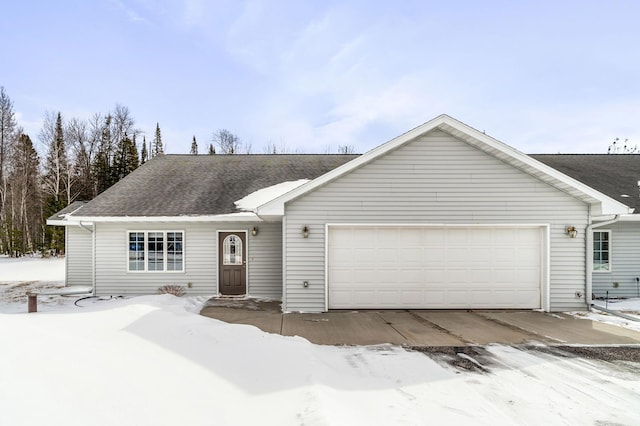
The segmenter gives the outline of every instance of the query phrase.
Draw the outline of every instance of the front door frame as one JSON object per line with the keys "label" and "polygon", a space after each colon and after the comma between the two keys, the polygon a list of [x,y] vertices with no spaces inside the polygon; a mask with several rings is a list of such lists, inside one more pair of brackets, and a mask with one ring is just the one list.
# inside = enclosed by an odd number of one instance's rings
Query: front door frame
{"label": "front door frame", "polygon": [[245,264],[245,296],[249,296],[249,289],[250,285],[249,278],[250,274],[249,273],[249,240],[248,236],[249,234],[247,229],[216,229],[216,254],[215,258],[216,270],[216,286],[218,295],[222,295],[221,290],[221,284],[220,280],[221,274],[221,266],[220,259],[223,248],[221,247],[220,236],[221,233],[240,233],[244,234],[244,246],[245,256],[244,260]]}

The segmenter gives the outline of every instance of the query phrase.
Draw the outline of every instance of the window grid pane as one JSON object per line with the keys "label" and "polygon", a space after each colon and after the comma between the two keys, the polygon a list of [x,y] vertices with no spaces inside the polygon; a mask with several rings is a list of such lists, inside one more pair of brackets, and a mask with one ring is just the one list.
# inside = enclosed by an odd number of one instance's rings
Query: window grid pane
{"label": "window grid pane", "polygon": [[149,232],[148,235],[148,271],[164,271],[164,236],[162,232]]}
{"label": "window grid pane", "polygon": [[167,271],[183,271],[183,236],[182,232],[167,232]]}
{"label": "window grid pane", "polygon": [[599,232],[597,231],[593,233],[593,269],[596,271],[610,271],[609,252],[609,232]]}
{"label": "window grid pane", "polygon": [[144,233],[140,232],[130,232],[129,235],[129,271],[143,271],[144,269],[145,254],[144,251]]}

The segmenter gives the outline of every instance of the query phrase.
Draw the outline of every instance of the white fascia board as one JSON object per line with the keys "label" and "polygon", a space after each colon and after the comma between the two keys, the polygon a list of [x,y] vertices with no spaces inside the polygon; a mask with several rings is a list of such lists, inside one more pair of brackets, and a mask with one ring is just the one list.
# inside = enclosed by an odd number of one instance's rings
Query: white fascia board
{"label": "white fascia board", "polygon": [[63,219],[59,219],[51,220],[47,219],[46,222],[47,225],[56,226],[65,226],[76,225],[80,222],[75,222]]}
{"label": "white fascia board", "polygon": [[640,214],[624,214],[619,216],[618,221],[623,222],[640,222]]}
{"label": "white fascia board", "polygon": [[361,166],[436,128],[451,134],[506,162],[519,169],[538,177],[543,181],[561,190],[564,184],[573,190],[574,194],[565,190],[573,196],[582,195],[583,201],[593,204],[598,214],[627,214],[633,212],[629,207],[535,159],[447,115],[443,114],[377,147],[357,158],[257,208],[258,215],[284,215],[284,204]]}
{"label": "white fascia board", "polygon": [[107,222],[111,223],[126,222],[136,222],[140,223],[149,222],[172,222],[176,223],[197,222],[262,222],[263,220],[254,213],[248,212],[236,213],[219,215],[169,216],[98,216],[72,217],[71,220],[77,223],[82,222]]}

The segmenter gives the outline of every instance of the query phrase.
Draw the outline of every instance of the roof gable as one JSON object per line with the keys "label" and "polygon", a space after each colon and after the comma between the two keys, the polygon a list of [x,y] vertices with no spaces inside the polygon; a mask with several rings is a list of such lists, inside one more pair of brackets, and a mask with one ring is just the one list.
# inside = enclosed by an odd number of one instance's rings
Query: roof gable
{"label": "roof gable", "polygon": [[257,210],[257,214],[264,217],[283,216],[285,203],[303,195],[344,175],[398,148],[435,129],[439,129],[545,182],[558,189],[594,206],[594,214],[619,213],[629,213],[628,207],[606,195],[573,178],[566,175],[503,143],[447,115],[441,115],[377,147],[357,158],[261,206]]}

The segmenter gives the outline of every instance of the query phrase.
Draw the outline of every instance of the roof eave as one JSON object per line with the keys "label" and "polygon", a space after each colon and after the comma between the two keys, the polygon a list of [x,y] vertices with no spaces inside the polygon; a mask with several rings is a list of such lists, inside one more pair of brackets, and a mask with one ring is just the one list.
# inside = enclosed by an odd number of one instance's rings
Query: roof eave
{"label": "roof eave", "polygon": [[262,218],[251,212],[242,212],[237,213],[214,215],[192,215],[170,216],[77,216],[70,219],[76,223],[82,222],[85,223],[89,222],[108,223],[122,223],[126,222],[131,223],[160,222],[185,223],[192,222],[263,222]]}

